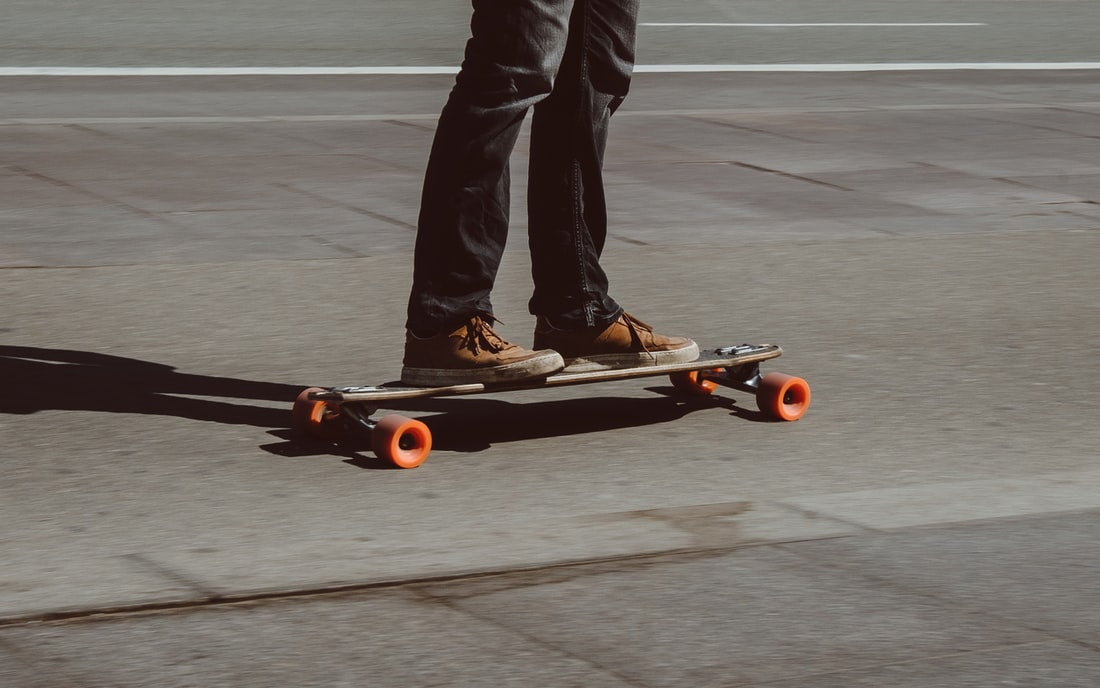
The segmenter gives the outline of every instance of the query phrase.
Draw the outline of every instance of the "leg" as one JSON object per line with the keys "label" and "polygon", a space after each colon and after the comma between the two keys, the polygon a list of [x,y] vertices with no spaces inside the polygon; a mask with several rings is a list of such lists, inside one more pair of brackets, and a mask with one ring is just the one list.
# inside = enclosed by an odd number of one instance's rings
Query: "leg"
{"label": "leg", "polygon": [[607,219],[602,170],[610,117],[626,97],[633,69],[638,0],[577,0],[572,14],[567,47],[553,93],[534,107],[529,193],[529,239],[535,288],[530,304],[531,313],[550,319],[556,327],[567,328],[606,326],[617,319],[622,310],[608,294],[608,279],[599,262],[606,238]]}
{"label": "leg", "polygon": [[410,295],[402,381],[416,386],[473,383],[512,383],[551,374],[565,366],[561,356],[553,351],[529,351],[504,340],[492,330],[490,295],[505,245],[508,228],[509,158],[527,110],[550,93],[565,50],[567,31],[573,0],[475,0],[471,34],[462,68],[440,118],[426,174],[416,244],[413,287]]}
{"label": "leg", "polygon": [[509,181],[508,161],[527,110],[549,94],[565,50],[567,31],[573,0],[474,0],[472,31],[461,70],[438,125],[426,173],[415,251],[413,287],[408,307],[408,330],[424,334],[434,334],[474,315],[492,313],[489,297],[504,248],[508,229]]}
{"label": "leg", "polygon": [[602,168],[610,118],[627,94],[633,68],[638,0],[576,0],[565,54],[553,94],[534,107],[529,195],[530,227],[529,237],[535,290],[529,308],[539,319],[534,342],[535,349],[553,349],[562,355],[570,371],[651,365],[692,360],[698,356],[698,346],[689,338],[660,336],[648,325],[627,314],[608,294],[608,278],[599,263],[608,230]]}

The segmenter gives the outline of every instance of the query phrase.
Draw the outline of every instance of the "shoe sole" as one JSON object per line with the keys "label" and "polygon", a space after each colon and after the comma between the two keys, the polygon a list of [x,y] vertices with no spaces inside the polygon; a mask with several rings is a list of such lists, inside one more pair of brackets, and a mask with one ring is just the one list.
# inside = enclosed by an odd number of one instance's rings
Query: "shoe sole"
{"label": "shoe sole", "polygon": [[402,383],[412,386],[429,387],[465,384],[494,384],[520,382],[545,377],[560,371],[565,367],[565,362],[559,354],[553,351],[509,364],[484,368],[450,369],[403,367],[401,377]]}
{"label": "shoe sole", "polygon": [[696,360],[699,355],[699,347],[694,341],[688,346],[671,350],[633,352],[612,354],[599,354],[575,358],[566,360],[566,366],[563,372],[574,373],[627,368],[642,367],[689,362]]}

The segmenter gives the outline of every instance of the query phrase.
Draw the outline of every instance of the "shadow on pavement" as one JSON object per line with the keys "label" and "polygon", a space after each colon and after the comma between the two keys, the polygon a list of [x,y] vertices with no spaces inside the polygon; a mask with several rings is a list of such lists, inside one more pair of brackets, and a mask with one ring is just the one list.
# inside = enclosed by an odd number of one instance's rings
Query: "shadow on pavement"
{"label": "shadow on pavement", "polygon": [[[18,346],[0,346],[0,413],[29,414],[45,410],[76,410],[129,414],[164,415],[203,421],[268,428],[281,442],[262,445],[261,449],[280,456],[299,457],[325,455],[342,457],[351,465],[371,469],[393,467],[371,455],[369,437],[351,432],[337,443],[304,438],[290,429],[292,404],[301,386],[183,373],[168,365],[93,352]],[[757,421],[767,420],[763,414],[735,406],[726,396],[691,398],[681,396],[671,387],[649,387],[660,396],[648,398],[578,396],[570,399],[518,404],[491,398],[434,398],[394,403],[385,410],[428,415],[421,419],[431,428],[435,450],[476,453],[499,443],[591,433],[672,422],[698,410],[721,407],[742,418]],[[213,399],[209,397],[284,402],[282,409]]]}
{"label": "shadow on pavement", "polygon": [[[757,422],[771,421],[765,414],[736,406],[730,398],[719,395],[708,397],[685,397],[670,386],[646,388],[660,395],[652,398],[611,397],[584,397],[532,403],[516,403],[483,397],[441,398],[394,402],[379,415],[392,411],[415,414],[435,414],[419,416],[432,432],[433,451],[465,452],[469,453],[483,451],[496,444],[593,433],[672,422],[703,409],[724,408],[732,415]],[[368,435],[350,432],[337,441],[303,440],[290,431],[271,431],[272,435],[286,441],[263,445],[264,450],[280,456],[303,457],[324,454],[343,456],[348,464],[369,469],[394,468],[391,464],[373,456]]]}
{"label": "shadow on pavement", "polygon": [[[289,409],[301,387],[274,383],[181,373],[171,366],[134,359],[91,352],[16,346],[0,346],[0,413],[29,414],[44,410],[76,410],[173,416],[197,420],[272,428],[288,427]],[[177,395],[286,402],[283,409],[195,398]]]}
{"label": "shadow on pavement", "polygon": [[627,428],[649,426],[676,421],[695,411],[723,406],[735,414],[756,420],[757,413],[735,407],[729,398],[718,396],[697,398],[685,397],[670,387],[647,388],[662,395],[650,398],[602,396],[586,396],[552,401],[518,404],[492,399],[433,399],[408,404],[403,410],[423,412],[434,411],[439,414],[423,419],[432,430],[435,446],[449,451],[470,452],[481,451],[493,444],[541,438],[585,434]]}

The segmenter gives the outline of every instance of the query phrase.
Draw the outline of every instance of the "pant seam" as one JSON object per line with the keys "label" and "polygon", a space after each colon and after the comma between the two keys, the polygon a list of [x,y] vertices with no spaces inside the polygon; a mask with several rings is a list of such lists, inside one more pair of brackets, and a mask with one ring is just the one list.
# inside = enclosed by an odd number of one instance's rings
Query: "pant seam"
{"label": "pant seam", "polygon": [[581,128],[586,108],[591,110],[591,104],[587,102],[587,89],[589,81],[589,63],[591,6],[589,0],[577,0],[582,12],[581,20],[578,24],[581,31],[577,114],[574,133],[574,155],[572,167],[573,221],[574,245],[576,254],[585,320],[588,326],[594,326],[594,308],[588,297],[590,289],[581,230],[584,219],[584,203],[581,183],[582,175],[580,153],[581,142],[577,133]]}

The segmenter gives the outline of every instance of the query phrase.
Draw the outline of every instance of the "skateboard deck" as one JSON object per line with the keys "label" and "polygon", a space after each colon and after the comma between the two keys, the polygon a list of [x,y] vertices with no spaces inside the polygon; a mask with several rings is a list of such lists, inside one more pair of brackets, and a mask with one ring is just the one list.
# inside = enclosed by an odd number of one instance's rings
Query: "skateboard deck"
{"label": "skateboard deck", "polygon": [[542,389],[668,375],[676,389],[685,394],[697,396],[711,394],[720,385],[754,393],[761,412],[777,420],[793,421],[801,417],[809,404],[810,392],[805,380],[780,373],[760,374],[760,363],[780,356],[783,350],[777,345],[744,345],[702,350],[695,360],[689,362],[581,371],[566,370],[549,376],[520,382],[464,384],[415,388],[395,381],[376,386],[316,387],[303,390],[294,404],[294,426],[310,435],[329,440],[337,439],[344,429],[360,429],[370,433],[372,447],[377,455],[405,469],[420,465],[431,451],[431,431],[420,421],[393,414],[385,415],[376,421],[369,418],[390,401]]}

